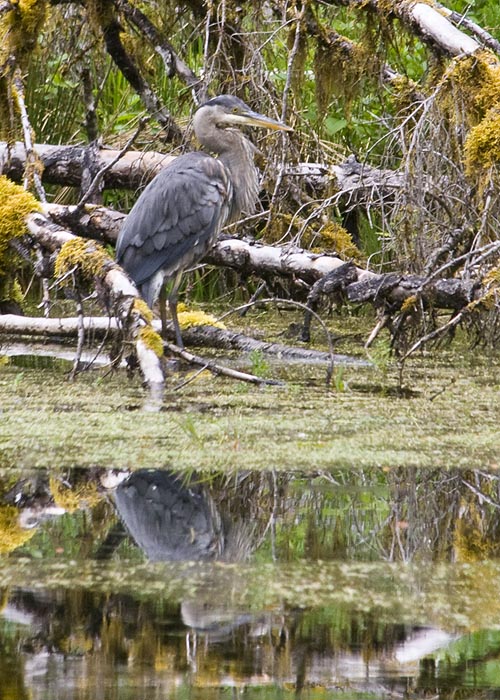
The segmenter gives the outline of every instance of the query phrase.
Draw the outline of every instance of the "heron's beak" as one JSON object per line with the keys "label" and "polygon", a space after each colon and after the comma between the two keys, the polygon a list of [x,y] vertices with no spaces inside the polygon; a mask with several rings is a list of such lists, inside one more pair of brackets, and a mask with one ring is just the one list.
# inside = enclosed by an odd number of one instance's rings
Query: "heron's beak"
{"label": "heron's beak", "polygon": [[227,115],[227,120],[233,124],[254,126],[274,130],[289,131],[293,131],[293,128],[283,123],[256,112],[248,111],[249,112],[235,113]]}

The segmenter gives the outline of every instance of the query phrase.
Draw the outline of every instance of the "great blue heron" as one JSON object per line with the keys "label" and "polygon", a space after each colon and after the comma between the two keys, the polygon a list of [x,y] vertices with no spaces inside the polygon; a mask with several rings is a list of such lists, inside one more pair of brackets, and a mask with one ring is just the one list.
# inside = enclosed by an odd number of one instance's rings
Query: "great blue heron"
{"label": "great blue heron", "polygon": [[201,145],[208,152],[192,152],[178,157],[155,177],[145,189],[130,212],[119,234],[116,251],[116,259],[134,281],[144,299],[151,308],[159,297],[163,335],[166,331],[165,297],[164,284],[167,280],[174,280],[168,299],[178,346],[183,346],[177,315],[177,294],[183,270],[202,258],[214,244],[222,227],[238,219],[241,213],[252,213],[258,196],[258,177],[254,162],[255,147],[236,127],[248,125],[275,130],[291,131],[291,127],[253,111],[241,100],[233,96],[223,95],[209,100],[196,111],[193,122],[194,132]]}

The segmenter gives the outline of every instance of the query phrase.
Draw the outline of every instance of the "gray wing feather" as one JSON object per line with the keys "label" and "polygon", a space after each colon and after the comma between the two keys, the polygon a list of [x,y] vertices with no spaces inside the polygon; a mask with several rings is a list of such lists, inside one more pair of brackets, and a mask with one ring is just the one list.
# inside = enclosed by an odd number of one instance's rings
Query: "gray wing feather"
{"label": "gray wing feather", "polygon": [[202,256],[215,241],[216,236],[226,221],[230,207],[231,185],[225,168],[221,162],[203,153],[194,152],[179,157],[169,166],[158,174],[143,192],[130,212],[120,233],[116,249],[116,258],[138,286],[145,283],[161,269],[168,278]]}

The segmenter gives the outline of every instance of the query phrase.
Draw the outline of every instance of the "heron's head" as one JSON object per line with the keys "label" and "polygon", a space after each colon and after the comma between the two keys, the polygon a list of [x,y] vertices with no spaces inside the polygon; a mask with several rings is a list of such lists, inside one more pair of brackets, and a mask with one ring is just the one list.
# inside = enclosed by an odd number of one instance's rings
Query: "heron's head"
{"label": "heron's head", "polygon": [[211,127],[222,129],[231,127],[252,126],[273,130],[292,131],[293,128],[281,122],[254,111],[244,102],[240,99],[236,97],[227,95],[222,95],[211,99],[205,103],[197,110],[194,122],[195,132],[197,133]]}

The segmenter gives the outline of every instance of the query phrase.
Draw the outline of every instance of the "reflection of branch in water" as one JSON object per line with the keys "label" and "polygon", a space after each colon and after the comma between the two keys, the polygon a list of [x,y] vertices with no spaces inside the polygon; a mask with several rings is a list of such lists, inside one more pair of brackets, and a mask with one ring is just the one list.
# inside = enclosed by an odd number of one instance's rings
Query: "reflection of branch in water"
{"label": "reflection of branch in water", "polygon": [[461,479],[462,483],[473,493],[477,496],[480,504],[481,505],[486,502],[493,507],[500,510],[500,503],[495,501],[481,490],[475,487],[468,481],[464,478]]}

